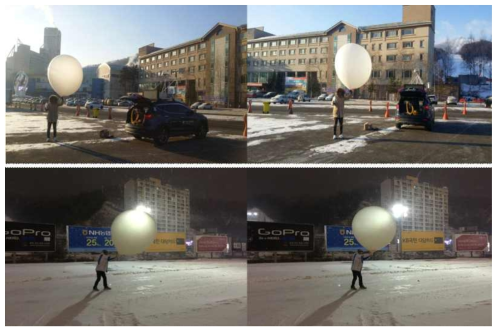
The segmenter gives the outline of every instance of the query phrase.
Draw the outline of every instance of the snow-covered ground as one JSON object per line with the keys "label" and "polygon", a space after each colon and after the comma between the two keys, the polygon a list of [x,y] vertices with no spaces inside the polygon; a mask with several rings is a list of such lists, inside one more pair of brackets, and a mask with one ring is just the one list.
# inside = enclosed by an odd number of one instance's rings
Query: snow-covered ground
{"label": "snow-covered ground", "polygon": [[207,260],[185,261],[148,261],[110,262],[108,278],[112,291],[103,291],[101,282],[99,292],[93,292],[92,288],[95,278],[95,263],[5,264],[5,311],[6,325],[48,325],[52,326],[67,325],[161,325],[247,325],[247,277],[246,262],[242,260]]}
{"label": "snow-covered ground", "polygon": [[351,277],[350,262],[255,264],[248,265],[248,316],[250,325],[414,325],[422,326],[463,325],[492,325],[492,261],[485,259],[453,259],[447,260],[370,261],[365,262],[363,273],[364,283],[369,289],[365,290],[350,291]]}

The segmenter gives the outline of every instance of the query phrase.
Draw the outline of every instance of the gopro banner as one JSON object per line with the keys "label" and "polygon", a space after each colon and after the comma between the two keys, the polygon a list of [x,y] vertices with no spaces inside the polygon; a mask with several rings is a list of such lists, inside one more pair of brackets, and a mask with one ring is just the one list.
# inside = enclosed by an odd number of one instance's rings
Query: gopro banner
{"label": "gopro banner", "polygon": [[248,221],[247,225],[248,231],[248,244],[247,242],[248,251],[270,251],[274,252],[279,251],[313,251],[314,245],[314,229],[313,225],[265,222],[254,222]]}
{"label": "gopro banner", "polygon": [[111,228],[107,227],[95,227],[73,226],[67,226],[67,240],[68,252],[99,252],[103,250],[107,250],[111,252],[116,252],[111,235]]}
{"label": "gopro banner", "polygon": [[55,251],[55,225],[45,224],[26,223],[14,222],[6,222],[5,227],[5,252],[51,252]]}

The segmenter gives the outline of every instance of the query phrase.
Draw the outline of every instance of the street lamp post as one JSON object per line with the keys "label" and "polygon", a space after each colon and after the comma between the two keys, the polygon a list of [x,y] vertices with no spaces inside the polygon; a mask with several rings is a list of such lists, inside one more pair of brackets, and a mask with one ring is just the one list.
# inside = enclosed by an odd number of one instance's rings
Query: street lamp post
{"label": "street lamp post", "polygon": [[408,207],[402,204],[398,203],[392,207],[392,211],[394,216],[397,220],[399,232],[397,242],[398,252],[402,254],[402,233],[403,225],[402,227],[403,218],[407,217],[408,209]]}

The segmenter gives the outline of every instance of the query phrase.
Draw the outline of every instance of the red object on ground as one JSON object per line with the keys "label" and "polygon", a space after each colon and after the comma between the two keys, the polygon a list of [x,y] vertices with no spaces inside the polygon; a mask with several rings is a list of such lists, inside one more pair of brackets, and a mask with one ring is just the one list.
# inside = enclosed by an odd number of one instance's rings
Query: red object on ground
{"label": "red object on ground", "polygon": [[244,117],[244,127],[243,136],[246,137],[247,137],[247,114],[245,114]]}
{"label": "red object on ground", "polygon": [[463,110],[462,115],[465,115],[466,117],[467,113],[467,108],[466,104],[467,105],[466,101],[463,103],[464,107],[463,105]]}
{"label": "red object on ground", "polygon": [[201,236],[197,237],[196,242],[196,252],[224,252],[227,248],[228,240],[227,236],[212,236],[206,235],[208,236]]}
{"label": "red object on ground", "polygon": [[289,99],[288,107],[289,113],[289,114],[293,114],[293,106],[292,106],[293,104],[292,99]]}
{"label": "red object on ground", "polygon": [[386,107],[385,115],[384,116],[385,118],[389,118],[390,117],[389,108],[390,108],[389,106],[389,102],[387,102]]}
{"label": "red object on ground", "polygon": [[372,100],[370,100],[370,105],[369,112],[372,112],[373,111],[372,104]]}
{"label": "red object on ground", "polygon": [[444,109],[443,118],[441,119],[445,120],[449,120],[447,112],[447,104],[444,105]]}
{"label": "red object on ground", "polygon": [[488,236],[485,234],[463,234],[461,235],[456,235],[455,244],[456,251],[483,251],[487,248],[488,244]]}

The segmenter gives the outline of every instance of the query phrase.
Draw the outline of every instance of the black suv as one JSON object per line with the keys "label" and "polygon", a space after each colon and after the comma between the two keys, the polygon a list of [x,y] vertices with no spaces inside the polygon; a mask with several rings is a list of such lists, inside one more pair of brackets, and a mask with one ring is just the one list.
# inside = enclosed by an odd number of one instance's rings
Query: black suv
{"label": "black suv", "polygon": [[397,105],[396,118],[395,116],[396,127],[400,129],[404,125],[418,125],[425,126],[426,130],[432,131],[435,121],[435,114],[434,107],[427,94],[423,85],[405,85],[404,88],[399,91],[399,101]]}
{"label": "black suv", "polygon": [[125,129],[126,132],[132,135],[137,139],[145,138],[152,138],[157,145],[163,145],[167,143],[170,137],[192,135],[199,139],[205,138],[209,130],[207,118],[203,115],[196,113],[183,103],[173,100],[161,100],[154,102],[140,95],[133,95],[125,98],[135,103],[129,109],[127,115]]}

